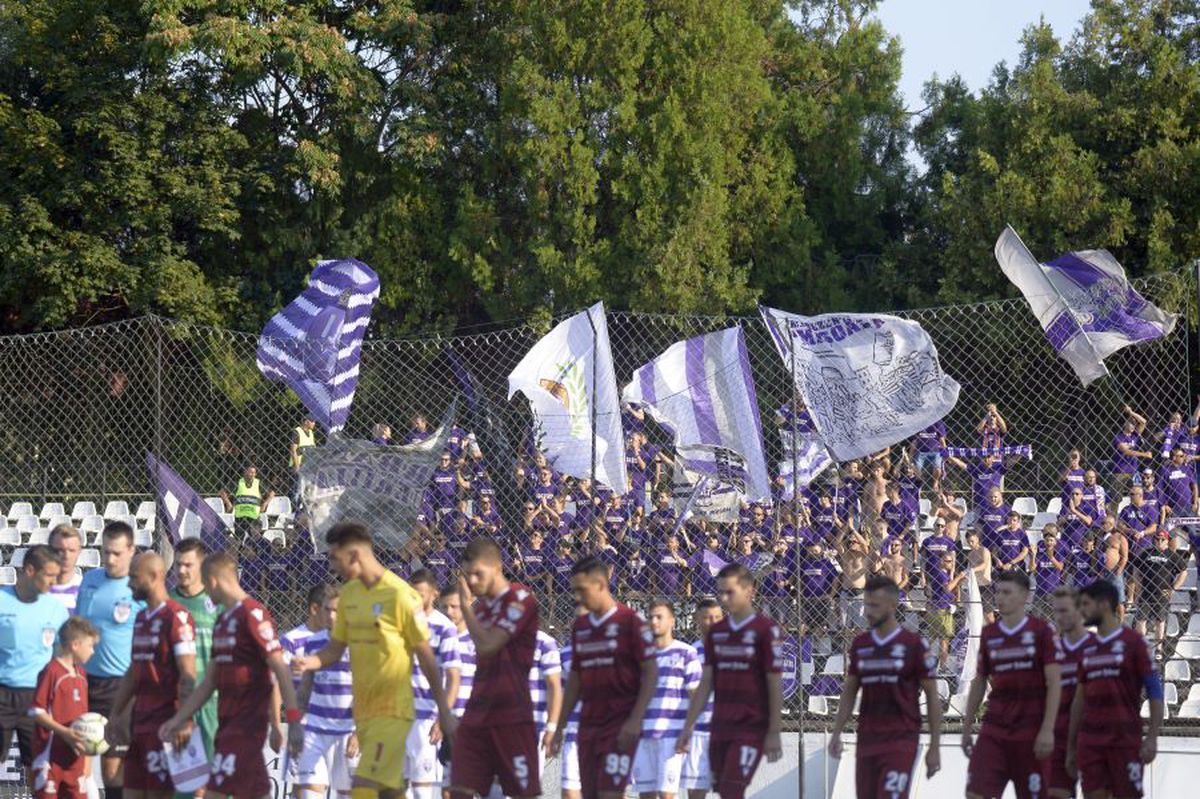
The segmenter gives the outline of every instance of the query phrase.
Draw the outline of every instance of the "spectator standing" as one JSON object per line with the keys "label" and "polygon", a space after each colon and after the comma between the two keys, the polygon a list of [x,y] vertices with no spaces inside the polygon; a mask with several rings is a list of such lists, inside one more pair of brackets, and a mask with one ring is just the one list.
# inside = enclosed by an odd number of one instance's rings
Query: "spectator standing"
{"label": "spectator standing", "polygon": [[843,633],[851,638],[865,627],[863,612],[863,593],[870,564],[869,548],[865,539],[856,532],[851,531],[843,538],[837,541],[837,548],[841,573],[839,584],[841,601],[841,622],[846,629]]}
{"label": "spectator standing", "polygon": [[1081,464],[1081,452],[1077,449],[1072,449],[1068,455],[1068,462],[1061,475],[1062,499],[1065,505],[1073,488],[1083,488],[1085,471]]}
{"label": "spectator standing", "polygon": [[911,449],[916,469],[922,479],[929,479],[936,494],[941,492],[941,480],[944,475],[944,460],[947,448],[947,432],[945,422],[941,419],[915,435]]}
{"label": "spectator standing", "polygon": [[58,578],[61,566],[56,554],[48,546],[34,545],[27,550],[15,585],[0,587],[0,653],[0,749],[6,759],[15,735],[28,786],[33,784],[30,773],[34,744],[34,722],[30,714],[40,671],[50,662],[59,631],[68,618],[68,612],[61,602],[47,593]]}
{"label": "spectator standing", "polygon": [[414,444],[421,443],[429,439],[432,435],[432,431],[429,430],[428,421],[424,414],[417,413],[411,417],[411,425],[402,442],[404,444]]}
{"label": "spectator standing", "polygon": [[1007,525],[1012,509],[1003,499],[1002,490],[998,487],[994,487],[989,490],[986,504],[977,509],[977,517],[984,545],[991,549],[995,549],[1000,537],[1001,530]]}
{"label": "spectator standing", "polygon": [[1128,404],[1122,408],[1126,418],[1121,431],[1113,440],[1112,480],[1115,497],[1119,498],[1128,494],[1130,487],[1137,478],[1143,463],[1149,463],[1153,456],[1142,440],[1148,422],[1145,417],[1135,412]]}
{"label": "spectator standing", "polygon": [[1059,529],[1062,535],[1062,540],[1072,547],[1077,546],[1082,537],[1098,520],[1087,513],[1084,507],[1083,490],[1079,488],[1073,488],[1059,518]]}
{"label": "spectator standing", "polygon": [[1160,481],[1163,493],[1163,501],[1171,516],[1195,516],[1200,509],[1200,490],[1198,490],[1194,467],[1186,461],[1186,455],[1180,447],[1174,446],[1170,454],[1170,461],[1162,467]]}
{"label": "spectator standing", "polygon": [[[264,497],[255,465],[247,465],[235,488],[235,494],[232,499],[227,491],[222,490],[221,496],[226,512],[234,515],[234,532],[239,542],[249,542],[253,544],[261,538],[262,528],[259,517],[266,511],[275,494],[273,490],[268,490]],[[258,552],[258,546],[253,547]]]}
{"label": "spectator standing", "polygon": [[1072,549],[1068,563],[1069,582],[1071,586],[1077,589],[1081,588],[1103,578],[1105,571],[1105,551],[1097,546],[1097,537],[1094,531],[1089,531],[1083,538],[1079,546]]}
{"label": "spectator standing", "polygon": [[995,544],[992,548],[993,552],[993,563],[1001,572],[1014,571],[1027,572],[1030,552],[1030,543],[1028,535],[1023,528],[1020,515],[1015,511],[1008,511],[1006,526],[997,532]]}
{"label": "spectator standing", "polygon": [[921,542],[921,558],[919,562],[922,569],[928,569],[933,563],[940,562],[941,555],[947,552],[954,553],[956,549],[956,542],[946,534],[947,523],[939,518],[934,521],[933,532]]}
{"label": "spectator standing", "polygon": [[1180,587],[1186,575],[1187,556],[1173,548],[1167,531],[1161,530],[1155,534],[1153,547],[1136,553],[1133,562],[1139,576],[1140,589],[1137,603],[1136,618],[1137,631],[1144,636],[1149,622],[1155,625],[1155,654],[1158,661],[1163,659],[1165,627],[1172,592]]}
{"label": "spectator standing", "polygon": [[311,416],[305,416],[297,427],[293,429],[289,449],[289,460],[292,471],[298,474],[302,463],[305,451],[309,448],[316,446],[315,421]]}
{"label": "spectator standing", "polygon": [[373,430],[372,442],[378,445],[383,446],[391,444],[392,432],[390,425],[383,423],[375,423]]}
{"label": "spectator standing", "polygon": [[983,417],[977,426],[977,431],[980,436],[981,447],[986,450],[994,450],[999,451],[1003,446],[1004,439],[1008,431],[1008,424],[1001,415],[995,403],[989,403],[985,408]]}
{"label": "spectator standing", "polygon": [[953,609],[956,592],[967,572],[955,574],[955,556],[951,553],[943,553],[938,563],[930,569],[926,577],[927,597],[926,627],[929,637],[937,644],[939,668],[945,668],[949,655],[949,644],[955,635]]}
{"label": "spectator standing", "polygon": [[1130,493],[1130,503],[1118,514],[1118,526],[1127,537],[1135,552],[1151,547],[1153,537],[1159,528],[1159,514],[1146,503],[1143,488],[1139,486],[1132,486]]}
{"label": "spectator standing", "polygon": [[981,535],[977,529],[973,528],[967,533],[966,542],[968,546],[967,559],[968,568],[975,572],[977,583],[980,591],[985,619],[988,623],[994,620],[993,608],[994,602],[992,587],[992,554],[982,543]]}
{"label": "spectator standing", "polygon": [[1064,542],[1059,542],[1056,532],[1044,530],[1042,540],[1035,545],[1033,557],[1033,574],[1035,582],[1034,600],[1040,615],[1050,619],[1052,612],[1052,597],[1054,592],[1063,582],[1063,575],[1070,549]]}
{"label": "spectator standing", "polygon": [[797,566],[801,586],[802,634],[818,637],[825,635],[833,626],[835,592],[839,578],[838,566],[826,553],[820,542],[814,541],[809,543],[800,557]]}

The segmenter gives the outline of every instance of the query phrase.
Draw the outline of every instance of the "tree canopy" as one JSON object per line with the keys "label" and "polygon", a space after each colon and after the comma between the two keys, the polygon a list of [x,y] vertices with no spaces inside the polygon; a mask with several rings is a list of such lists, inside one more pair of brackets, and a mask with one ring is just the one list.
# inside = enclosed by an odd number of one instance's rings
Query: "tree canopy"
{"label": "tree canopy", "polygon": [[741,313],[760,301],[799,311],[889,308],[1006,296],[1012,292],[990,255],[997,232],[1011,222],[1038,255],[1107,246],[1134,275],[1172,269],[1200,255],[1200,0],[1097,0],[1076,32],[1027,27],[1016,64],[998,64],[989,85],[973,93],[956,77],[927,84],[923,109],[906,108],[897,90],[903,45],[875,20],[873,0],[439,0],[27,0],[0,7],[0,328],[10,331],[50,328],[149,312],[252,330],[300,288],[317,258],[355,256],[374,266],[384,285],[377,317],[384,332],[455,328],[579,307],[599,297],[615,307],[662,312]]}

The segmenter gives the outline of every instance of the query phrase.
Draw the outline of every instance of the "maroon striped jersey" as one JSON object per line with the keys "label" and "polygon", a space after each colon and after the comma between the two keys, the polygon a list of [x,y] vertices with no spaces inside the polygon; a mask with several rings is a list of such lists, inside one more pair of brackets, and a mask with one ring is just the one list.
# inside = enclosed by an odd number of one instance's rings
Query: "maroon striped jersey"
{"label": "maroon striped jersey", "polygon": [[1062,664],[1062,654],[1051,626],[1042,619],[1026,616],[1012,629],[1007,628],[1000,619],[982,628],[977,674],[990,678],[991,688],[981,734],[1004,740],[1032,741],[1038,734],[1044,714],[1047,694],[1044,672],[1046,665]]}
{"label": "maroon striped jersey", "polygon": [[1071,708],[1078,681],[1078,673],[1086,645],[1094,641],[1095,636],[1086,630],[1084,635],[1072,645],[1065,636],[1059,635],[1059,641],[1063,654],[1063,660],[1061,670],[1061,700],[1055,726],[1056,745],[1065,745],[1068,732]]}
{"label": "maroon striped jersey", "polygon": [[874,629],[858,635],[851,644],[847,673],[859,679],[862,695],[858,719],[858,745],[860,753],[871,754],[889,751],[899,746],[909,748],[917,741],[920,725],[919,697],[921,680],[936,678],[937,657],[931,654],[924,639],[910,630],[899,626],[882,638]]}
{"label": "maroon striped jersey", "polygon": [[131,657],[135,696],[132,718],[132,732],[136,735],[155,735],[160,725],[174,716],[177,708],[180,675],[177,656],[196,655],[194,622],[188,610],[174,600],[169,599],[153,610],[146,608],[138,612],[134,625]]}
{"label": "maroon striped jersey", "polygon": [[757,737],[765,735],[768,724],[767,674],[781,672],[782,650],[782,633],[774,622],[762,614],[753,613],[738,624],[728,615],[712,626],[706,636],[704,648],[705,666],[711,668],[714,697],[714,707],[710,734],[713,739],[748,736]]}
{"label": "maroon striped jersey", "polygon": [[1085,703],[1077,740],[1078,746],[1105,747],[1136,747],[1141,743],[1142,729],[1140,707],[1145,680],[1156,668],[1144,637],[1128,627],[1121,626],[1104,638],[1097,636],[1084,647],[1078,679],[1079,687],[1084,691]]}
{"label": "maroon striped jersey", "polygon": [[490,655],[477,654],[473,686],[462,720],[463,725],[477,724],[491,726],[518,724],[528,721],[533,715],[532,699],[528,690],[530,672],[535,656],[538,627],[538,604],[533,594],[524,586],[512,583],[505,593],[493,599],[482,597],[475,599],[474,610],[480,623],[484,628],[499,627],[511,636],[502,650]]}
{"label": "maroon striped jersey", "polygon": [[608,612],[598,618],[589,613],[576,619],[572,631],[572,673],[578,673],[581,681],[580,695],[582,702],[578,740],[588,740],[615,736],[634,708],[641,685],[641,668],[643,661],[656,658],[653,635],[641,616],[623,604],[617,603]]}
{"label": "maroon striped jersey", "polygon": [[225,610],[214,625],[211,661],[216,671],[216,685],[218,692],[218,723],[222,731],[237,728],[250,737],[261,736],[268,720],[271,695],[272,674],[268,665],[268,657],[282,651],[270,611],[258,601],[246,596],[242,601]]}

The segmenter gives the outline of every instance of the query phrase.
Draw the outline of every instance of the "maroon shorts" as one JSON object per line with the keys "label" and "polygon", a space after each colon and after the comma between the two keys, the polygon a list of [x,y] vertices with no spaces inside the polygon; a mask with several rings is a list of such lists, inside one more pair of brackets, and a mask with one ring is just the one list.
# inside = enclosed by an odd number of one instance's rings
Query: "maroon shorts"
{"label": "maroon shorts", "polygon": [[34,777],[34,785],[32,793],[34,799],[78,799],[84,796],[79,783],[84,770],[84,759],[79,757],[74,765],[66,766],[52,762],[47,758],[35,758],[33,765]]}
{"label": "maroon shorts", "polygon": [[577,741],[578,763],[582,796],[587,799],[601,792],[624,793],[631,777],[633,760],[636,750],[636,741],[633,748],[626,750],[619,749],[617,731],[613,730],[605,735],[593,735],[585,739],[581,736]]}
{"label": "maroon shorts", "polygon": [[1106,790],[1114,797],[1141,797],[1143,793],[1143,779],[1144,769],[1140,754],[1140,744],[1117,747],[1097,747],[1080,744],[1077,750],[1077,763],[1085,795],[1095,791]]}
{"label": "maroon shorts", "polygon": [[1002,795],[1007,784],[1011,781],[1018,799],[1040,799],[1046,795],[1050,769],[1050,759],[1039,760],[1034,756],[1033,739],[1012,741],[998,739],[982,733],[977,739],[968,764],[967,792],[986,797],[998,797]]}
{"label": "maroon shorts", "polygon": [[504,794],[510,797],[541,796],[537,735],[534,725],[531,721],[523,724],[507,725],[502,727],[484,726],[460,726],[454,740],[450,769],[451,783],[454,787],[467,788],[479,795],[487,796],[494,779],[498,780]]}
{"label": "maroon shorts", "polygon": [[206,791],[240,799],[258,799],[272,793],[272,785],[268,775],[263,751],[266,737],[265,724],[262,734],[249,734],[239,729],[225,731],[218,729],[213,746],[212,769]]}
{"label": "maroon shorts", "polygon": [[1078,780],[1070,777],[1066,770],[1066,733],[1059,734],[1056,730],[1055,737],[1055,748],[1051,760],[1048,788],[1067,791],[1071,797],[1075,796]]}
{"label": "maroon shorts", "polygon": [[742,799],[762,757],[765,737],[761,736],[739,736],[718,738],[715,731],[710,734],[709,749],[710,767],[713,773],[713,789],[723,799]]}
{"label": "maroon shorts", "polygon": [[173,785],[163,745],[159,739],[156,731],[140,731],[132,735],[129,749],[124,759],[124,788],[142,791],[173,791]]}
{"label": "maroon shorts", "polygon": [[887,748],[864,752],[861,745],[856,753],[856,791],[858,799],[907,799],[912,780],[912,774],[918,748],[918,740],[899,740]]}

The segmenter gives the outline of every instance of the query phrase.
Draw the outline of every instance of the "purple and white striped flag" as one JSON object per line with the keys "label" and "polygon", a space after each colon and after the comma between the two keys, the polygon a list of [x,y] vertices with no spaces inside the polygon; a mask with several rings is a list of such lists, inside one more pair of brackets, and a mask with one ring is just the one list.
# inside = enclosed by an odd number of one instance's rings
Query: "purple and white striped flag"
{"label": "purple and white striped flag", "polygon": [[1179,316],[1163,311],[1143,298],[1129,283],[1119,262],[1106,250],[1090,250],[1066,253],[1045,264],[1039,263],[1011,227],[1006,227],[996,242],[994,254],[1003,272],[1025,296],[1054,350],[1070,364],[1084,386],[1109,373],[1103,359],[1129,345],[1162,338],[1170,334]]}
{"label": "purple and white striped flag", "polygon": [[227,538],[230,532],[222,519],[172,467],[147,451],[147,467],[158,498],[159,518],[163,521],[172,544],[176,544],[184,537],[200,537],[210,552],[224,550]]}
{"label": "purple and white striped flag", "polygon": [[379,295],[379,278],[369,266],[355,259],[321,261],[312,272],[307,288],[294,300],[269,320],[260,337],[257,353],[258,368],[267,379],[285,382],[295,391],[314,418],[328,432],[341,430],[349,415],[358,378],[361,348],[373,305]]}
{"label": "purple and white striped flag", "polygon": [[635,371],[631,381],[622,391],[622,401],[638,404],[658,422],[673,431],[677,456],[688,470],[708,477],[715,482],[733,485],[753,501],[771,496],[763,448],[761,419],[741,327],[735,327],[675,343],[655,359]]}

